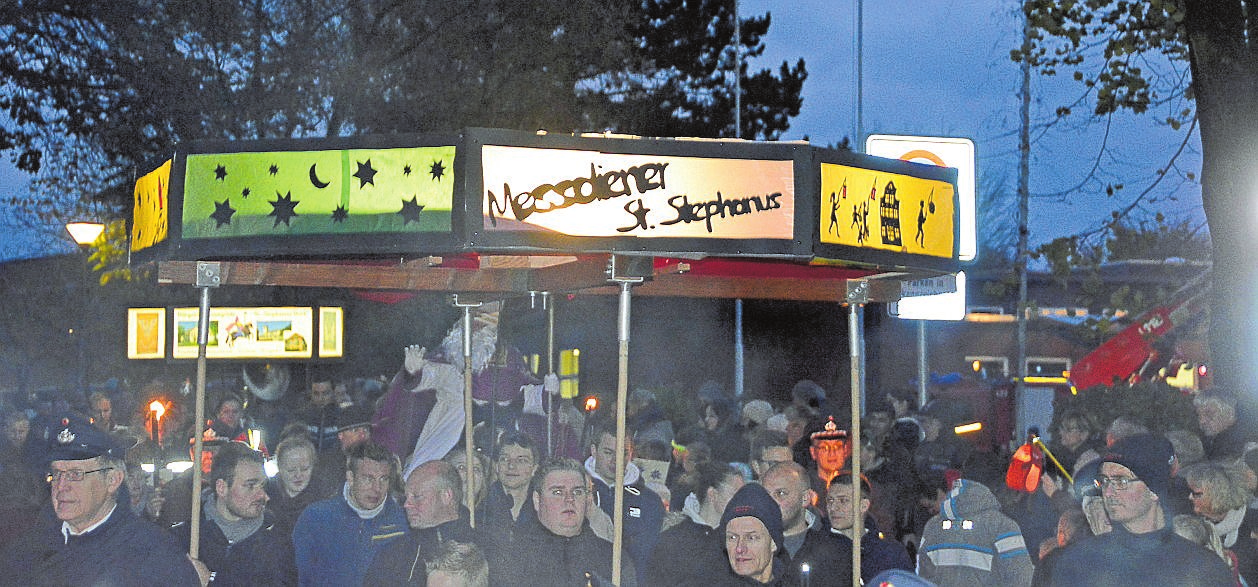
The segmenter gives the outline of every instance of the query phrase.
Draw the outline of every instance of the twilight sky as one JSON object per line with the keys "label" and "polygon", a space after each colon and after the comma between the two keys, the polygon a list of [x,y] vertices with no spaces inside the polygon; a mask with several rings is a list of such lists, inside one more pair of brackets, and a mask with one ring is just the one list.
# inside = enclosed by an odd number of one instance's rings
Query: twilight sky
{"label": "twilight sky", "polygon": [[[970,138],[975,143],[979,192],[997,190],[1011,199],[1010,214],[1016,214],[1017,160],[1020,72],[1008,54],[1021,40],[1021,18],[1016,0],[900,0],[863,3],[863,133]],[[1097,172],[1109,182],[1126,185],[1114,198],[1105,197],[1103,184],[1091,185],[1086,193],[1054,195],[1081,182],[1092,168],[1105,137],[1104,125],[1071,120],[1032,140],[1030,225],[1032,245],[1093,228],[1107,220],[1111,211],[1124,207],[1151,181],[1184,136],[1158,123],[1167,113],[1151,111],[1143,116],[1117,115],[1110,126],[1108,141],[1113,154],[1104,158]],[[810,77],[804,85],[804,108],[783,139],[809,138],[814,144],[827,145],[855,135],[856,103],[854,21],[857,0],[741,0],[743,15],[772,14],[764,57],[753,64],[757,69],[804,57]],[[1193,226],[1204,223],[1199,186],[1178,181],[1171,175],[1150,193],[1160,199],[1145,217],[1159,210],[1172,220],[1191,219]],[[1082,87],[1065,76],[1056,78],[1032,77],[1031,119],[1041,121],[1080,94]],[[1178,167],[1196,173],[1200,167],[1199,140],[1194,137]]]}
{"label": "twilight sky", "polygon": [[[1009,50],[1019,42],[1020,26],[1016,0],[901,0],[864,3],[863,127],[865,134],[895,134],[970,138],[976,145],[979,192],[996,190],[1009,199],[1008,214],[1016,214],[1018,101],[1019,67],[1008,59]],[[1093,184],[1083,193],[1054,195],[1082,181],[1094,164],[1106,132],[1102,124],[1071,120],[1037,136],[1032,155],[1030,224],[1032,245],[1086,230],[1106,221],[1111,210],[1122,208],[1153,179],[1155,171],[1176,148],[1183,135],[1156,123],[1165,113],[1115,116],[1107,135],[1113,154],[1104,158],[1098,172],[1107,181],[1126,185],[1114,198],[1105,197],[1102,184]],[[804,86],[804,107],[783,139],[809,138],[814,144],[827,145],[855,135],[856,110],[854,19],[856,0],[740,0],[743,17],[772,12],[765,56],[751,65],[756,69],[804,58],[810,75]],[[1194,226],[1204,222],[1198,185],[1168,180],[1151,192],[1161,201],[1148,209],[1164,212],[1171,220],[1190,219]],[[1081,91],[1079,86],[1066,78],[1034,78],[1032,120],[1042,120]],[[6,160],[0,162],[0,199],[24,193],[26,179]],[[37,255],[48,251],[4,244],[28,238],[0,239],[0,258]],[[1199,142],[1195,137],[1179,167],[1195,172],[1200,168]]]}

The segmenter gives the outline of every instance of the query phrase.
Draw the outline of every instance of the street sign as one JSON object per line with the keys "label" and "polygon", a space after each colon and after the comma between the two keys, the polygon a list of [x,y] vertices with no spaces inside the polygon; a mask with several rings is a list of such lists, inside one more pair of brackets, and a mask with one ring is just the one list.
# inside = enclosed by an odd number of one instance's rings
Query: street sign
{"label": "street sign", "polygon": [[957,275],[945,275],[936,277],[901,282],[901,297],[903,298],[932,295],[950,293],[957,291]]}
{"label": "street sign", "polygon": [[[966,311],[965,296],[965,272],[959,272],[958,274],[929,279],[903,282],[901,286],[901,301],[889,305],[888,311],[891,315],[904,319],[958,321],[964,319]],[[948,282],[952,282],[952,286],[949,291]]]}

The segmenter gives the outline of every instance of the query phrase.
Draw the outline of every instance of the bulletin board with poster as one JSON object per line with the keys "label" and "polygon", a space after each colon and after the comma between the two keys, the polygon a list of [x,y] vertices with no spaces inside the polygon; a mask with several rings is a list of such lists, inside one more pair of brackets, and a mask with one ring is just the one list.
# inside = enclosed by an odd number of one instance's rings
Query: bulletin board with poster
{"label": "bulletin board with poster", "polygon": [[[308,307],[222,307],[211,309],[206,358],[239,360],[260,359],[276,360],[282,359],[339,358],[343,356],[344,314],[340,307]],[[197,359],[197,339],[198,307],[169,309],[165,308],[129,308],[128,313],[128,359]],[[168,312],[174,313],[169,332],[166,325]],[[167,339],[172,342],[168,354]]]}

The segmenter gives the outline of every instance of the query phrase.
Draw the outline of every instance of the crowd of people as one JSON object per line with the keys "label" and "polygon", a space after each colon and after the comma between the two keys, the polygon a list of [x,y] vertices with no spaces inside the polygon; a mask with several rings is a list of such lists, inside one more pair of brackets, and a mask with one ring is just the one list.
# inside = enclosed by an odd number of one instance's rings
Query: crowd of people
{"label": "crowd of people", "polygon": [[[1217,390],[1196,396],[1198,429],[1152,432],[1134,417],[1099,423],[1093,414],[1069,412],[1056,415],[1049,445],[1054,459],[1029,491],[1006,480],[1007,457],[953,433],[955,406],[938,399],[918,407],[914,391],[870,393],[856,452],[845,409],[835,414],[823,388],[810,380],[796,383],[783,406],[761,399],[740,402],[712,381],[686,395],[693,403],[683,415],[669,414],[652,391],[634,388],[626,401],[627,434],[620,439],[610,405],[589,414],[560,398],[555,380],[532,378],[517,355],[503,350],[475,369],[472,448],[463,445],[462,367],[420,348],[407,346],[399,374],[372,392],[316,376],[303,391],[303,404],[285,412],[229,394],[217,399],[204,426],[152,430],[140,419],[125,427],[115,423],[109,394],[95,394],[84,404],[5,412],[0,452],[0,576],[5,584],[246,585],[637,585],[853,585],[853,559],[859,552],[861,583],[881,585],[1255,585],[1258,580],[1258,431],[1239,414],[1236,397]],[[192,460],[203,474],[194,488],[192,469],[167,479],[144,468],[200,434],[206,451]],[[278,432],[251,433],[261,419]],[[860,475],[851,472],[854,454],[860,454]]]}

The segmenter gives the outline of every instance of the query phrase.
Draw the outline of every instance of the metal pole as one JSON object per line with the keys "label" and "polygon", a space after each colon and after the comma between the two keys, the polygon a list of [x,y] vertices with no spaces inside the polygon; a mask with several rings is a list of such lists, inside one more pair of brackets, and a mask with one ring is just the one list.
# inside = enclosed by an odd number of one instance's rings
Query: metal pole
{"label": "metal pole", "polygon": [[743,318],[743,300],[740,298],[735,300],[734,341],[734,394],[736,398],[742,398],[744,393],[745,345],[744,341]]}
{"label": "metal pole", "polygon": [[[465,503],[469,511],[469,526],[476,528],[474,496],[475,466],[473,431],[472,402],[472,343],[471,330],[472,326],[471,309],[473,305],[462,305],[462,340],[465,420],[464,425],[465,461],[467,470],[464,481],[464,491]],[[456,295],[455,304],[459,305]]]}
{"label": "metal pole", "polygon": [[[543,292],[542,296],[547,312],[547,367],[545,375],[556,373],[555,364],[555,316],[554,301],[549,292]],[[553,439],[555,415],[557,411],[554,397],[549,397],[549,408],[547,412],[547,457],[554,455],[554,443]]]}
{"label": "metal pole", "polygon": [[220,283],[220,265],[217,263],[197,262],[196,285],[200,290],[200,298],[197,341],[198,345],[194,417],[193,465],[191,505],[189,556],[193,559],[199,559],[199,534],[201,518],[201,487],[202,479],[201,458],[203,447],[203,430],[205,419],[206,360],[208,343],[210,307],[210,288],[215,287]]}
{"label": "metal pole", "polygon": [[863,338],[863,323],[861,319],[860,304],[848,303],[849,314],[848,318],[851,379],[850,391],[851,420],[849,444],[852,453],[851,460],[853,508],[854,514],[852,560],[852,585],[861,585],[861,561],[860,542],[863,535],[863,516],[859,515],[860,477],[861,473],[860,458],[861,453],[860,402],[863,395],[864,367]]}
{"label": "metal pole", "polygon": [[925,320],[917,320],[917,339],[918,361],[917,368],[918,390],[918,408],[924,407],[928,400],[928,395],[927,384],[929,375],[928,370],[927,346],[926,341]]}
{"label": "metal pole", "polygon": [[626,406],[628,385],[631,285],[629,281],[620,281],[620,287],[618,321],[619,356],[616,413],[616,472],[614,482],[613,543],[612,580],[613,585],[621,585],[623,549],[623,525],[626,430]]}

